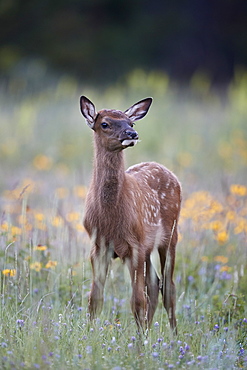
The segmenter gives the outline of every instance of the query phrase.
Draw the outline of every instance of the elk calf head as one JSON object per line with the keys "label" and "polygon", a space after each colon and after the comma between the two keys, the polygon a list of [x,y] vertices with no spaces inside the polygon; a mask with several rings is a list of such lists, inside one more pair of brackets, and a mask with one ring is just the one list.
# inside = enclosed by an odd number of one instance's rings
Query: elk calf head
{"label": "elk calf head", "polygon": [[101,139],[99,144],[109,152],[120,151],[128,147],[133,146],[138,142],[138,133],[133,128],[134,122],[144,117],[147,113],[152,102],[152,98],[146,98],[133,105],[124,112],[116,110],[108,110],[106,109],[96,112],[94,104],[90,100],[83,95],[80,99],[80,105],[81,111],[86,120],[86,122],[90,128],[94,130],[98,137]]}

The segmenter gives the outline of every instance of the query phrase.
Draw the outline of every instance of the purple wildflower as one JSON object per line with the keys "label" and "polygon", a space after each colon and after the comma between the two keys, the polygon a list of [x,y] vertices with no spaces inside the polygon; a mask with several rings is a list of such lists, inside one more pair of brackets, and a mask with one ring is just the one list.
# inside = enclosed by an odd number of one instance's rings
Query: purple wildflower
{"label": "purple wildflower", "polygon": [[16,323],[18,327],[23,327],[24,325],[24,320],[20,319],[18,319],[17,318]]}

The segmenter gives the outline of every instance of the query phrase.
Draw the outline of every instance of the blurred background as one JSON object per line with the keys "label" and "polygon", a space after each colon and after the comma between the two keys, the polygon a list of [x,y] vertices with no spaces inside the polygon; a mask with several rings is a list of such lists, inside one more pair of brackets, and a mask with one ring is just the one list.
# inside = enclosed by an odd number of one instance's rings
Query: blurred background
{"label": "blurred background", "polygon": [[1,73],[5,76],[31,59],[39,58],[47,68],[52,66],[57,73],[67,72],[90,83],[112,83],[136,68],[165,71],[173,80],[186,82],[190,81],[195,72],[199,70],[207,75],[213,84],[228,83],[234,77],[235,67],[247,65],[247,5],[245,0],[205,0],[169,1],[155,0],[151,1],[131,0],[94,0],[90,1],[80,0],[43,1],[13,0],[1,0],[0,11],[1,34],[0,39],[0,63]]}
{"label": "blurred background", "polygon": [[243,0],[189,0],[185,1],[95,0],[62,0],[56,1],[0,0],[0,109],[0,157],[3,174],[0,180],[0,191],[14,188],[30,177],[48,187],[65,185],[88,184],[92,163],[91,135],[80,114],[78,104],[80,94],[84,94],[92,100],[98,109],[107,108],[124,109],[146,96],[154,96],[154,102],[147,118],[138,124],[137,128],[142,141],[138,146],[127,151],[127,164],[145,160],[157,160],[175,171],[184,183],[185,192],[203,188],[223,190],[229,183],[246,181],[247,147],[246,121],[247,113],[247,2]]}

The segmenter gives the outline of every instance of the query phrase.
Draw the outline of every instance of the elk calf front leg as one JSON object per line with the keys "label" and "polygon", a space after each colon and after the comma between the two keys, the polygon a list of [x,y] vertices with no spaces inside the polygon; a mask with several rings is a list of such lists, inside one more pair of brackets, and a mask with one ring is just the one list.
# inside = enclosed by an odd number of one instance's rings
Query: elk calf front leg
{"label": "elk calf front leg", "polygon": [[130,273],[132,285],[131,308],[137,324],[138,328],[145,330],[147,327],[147,298],[145,292],[145,287],[144,264],[145,259],[140,259],[138,255],[138,251],[136,250],[138,262],[132,257],[126,261]]}
{"label": "elk calf front leg", "polygon": [[93,252],[90,257],[91,261],[92,268],[93,274],[93,280],[91,289],[88,302],[88,308],[90,316],[90,319],[94,319],[98,315],[99,315],[102,309],[103,305],[103,297],[104,289],[108,268],[110,261],[111,257],[105,247],[104,249],[97,253]]}

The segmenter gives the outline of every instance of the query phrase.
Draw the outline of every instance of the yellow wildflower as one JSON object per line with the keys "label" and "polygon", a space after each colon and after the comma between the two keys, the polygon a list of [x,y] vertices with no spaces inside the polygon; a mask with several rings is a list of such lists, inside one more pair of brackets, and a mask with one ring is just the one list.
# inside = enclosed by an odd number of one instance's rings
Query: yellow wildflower
{"label": "yellow wildflower", "polygon": [[211,203],[211,208],[215,213],[219,213],[222,212],[223,208],[223,206],[217,201],[213,200]]}
{"label": "yellow wildflower", "polygon": [[85,198],[86,196],[87,191],[87,187],[86,186],[82,186],[82,185],[80,186],[75,186],[74,189],[74,195],[80,198]]}
{"label": "yellow wildflower", "polygon": [[53,162],[51,158],[45,155],[40,154],[35,157],[33,161],[33,164],[36,169],[40,171],[47,171],[51,169]]}
{"label": "yellow wildflower", "polygon": [[67,221],[69,222],[78,221],[80,218],[80,213],[78,212],[71,212],[67,214],[66,217]]}
{"label": "yellow wildflower", "polygon": [[240,218],[235,228],[234,229],[234,233],[237,234],[244,232],[244,231],[247,232],[247,220],[243,218]]}
{"label": "yellow wildflower", "polygon": [[247,187],[242,185],[236,184],[234,184],[230,186],[230,192],[235,195],[242,196],[243,196],[247,195]]}
{"label": "yellow wildflower", "polygon": [[12,236],[21,235],[22,231],[21,228],[13,226],[12,226],[11,230]]}
{"label": "yellow wildflower", "polygon": [[82,232],[86,231],[85,230],[84,226],[82,224],[78,223],[75,225],[76,230]]}
{"label": "yellow wildflower", "polygon": [[208,256],[202,256],[201,259],[202,262],[208,262],[209,260]]}
{"label": "yellow wildflower", "polygon": [[236,217],[236,213],[233,211],[228,211],[226,214],[226,216],[227,220],[231,221],[235,219]]}
{"label": "yellow wildflower", "polygon": [[41,244],[38,245],[33,249],[39,251],[43,251],[47,250],[47,246],[45,245],[39,245]]}
{"label": "yellow wildflower", "polygon": [[222,231],[217,233],[215,238],[218,242],[219,244],[223,244],[227,242],[229,238],[229,236],[227,232],[226,231]]}
{"label": "yellow wildflower", "polygon": [[57,261],[50,261],[52,260],[48,261],[46,265],[44,266],[49,269],[50,268],[55,268],[57,265]]}
{"label": "yellow wildflower", "polygon": [[220,271],[220,272],[224,272],[224,271],[228,272],[231,271],[231,267],[230,267],[226,265],[227,266],[221,266]]}
{"label": "yellow wildflower", "polygon": [[228,261],[228,257],[227,257],[220,255],[215,257],[214,256],[214,261],[219,262],[223,264],[226,264]]}
{"label": "yellow wildflower", "polygon": [[57,216],[53,218],[52,221],[52,225],[56,227],[60,227],[63,226],[63,219],[59,216]]}
{"label": "yellow wildflower", "polygon": [[209,225],[209,228],[215,231],[220,231],[218,230],[222,229],[223,225],[221,221],[217,220],[214,220],[216,221],[212,221]]}
{"label": "yellow wildflower", "polygon": [[14,277],[16,274],[16,269],[4,269],[3,271],[2,269],[2,274],[6,276]]}
{"label": "yellow wildflower", "polygon": [[36,220],[40,222],[44,221],[45,217],[43,213],[37,212],[34,216]]}
{"label": "yellow wildflower", "polygon": [[31,264],[30,265],[30,269],[32,269],[36,271],[37,272],[39,272],[41,270],[42,266],[43,265],[39,262],[35,262]]}
{"label": "yellow wildflower", "polygon": [[9,227],[8,223],[7,222],[3,222],[1,225],[2,232],[3,231],[8,231]]}

